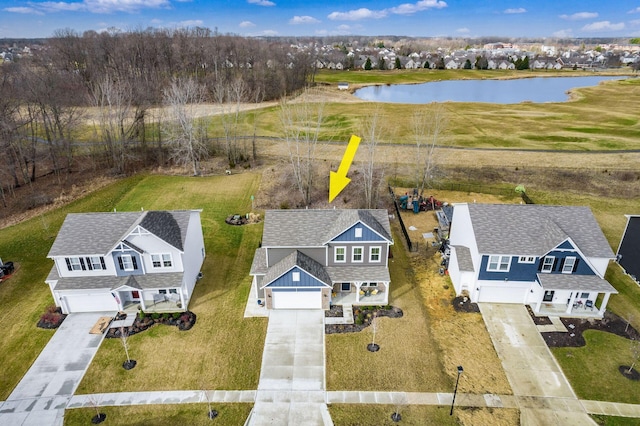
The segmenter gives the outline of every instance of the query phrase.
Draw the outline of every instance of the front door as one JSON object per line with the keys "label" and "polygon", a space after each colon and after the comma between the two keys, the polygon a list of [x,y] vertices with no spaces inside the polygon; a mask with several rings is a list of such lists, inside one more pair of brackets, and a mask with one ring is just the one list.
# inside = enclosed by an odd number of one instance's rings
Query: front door
{"label": "front door", "polygon": [[553,299],[555,291],[545,291],[543,298],[544,303],[545,302],[549,302],[553,301]]}
{"label": "front door", "polygon": [[140,296],[139,291],[131,291],[131,296],[132,300],[139,300],[140,298]]}

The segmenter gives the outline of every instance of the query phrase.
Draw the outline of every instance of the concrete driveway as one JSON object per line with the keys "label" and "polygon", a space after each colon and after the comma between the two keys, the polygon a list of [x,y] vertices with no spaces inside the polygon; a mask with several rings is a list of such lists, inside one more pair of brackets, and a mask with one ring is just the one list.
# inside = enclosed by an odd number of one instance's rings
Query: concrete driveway
{"label": "concrete driveway", "polygon": [[0,425],[62,425],[64,410],[84,375],[103,339],[105,334],[88,334],[92,327],[101,316],[112,316],[116,313],[101,313],[78,313],[68,315],[23,378],[0,408]]}
{"label": "concrete driveway", "polygon": [[272,310],[269,314],[269,321],[265,343],[259,384],[254,407],[248,424],[252,426],[273,425],[332,425],[325,401],[325,377],[324,310]]}
{"label": "concrete driveway", "polygon": [[[490,304],[480,303],[479,305],[483,318],[514,394],[518,399],[521,412],[521,425],[595,425],[578,400],[574,392],[527,311],[525,306],[516,304]],[[531,398],[536,396],[557,398],[557,404],[542,406],[531,404]]]}

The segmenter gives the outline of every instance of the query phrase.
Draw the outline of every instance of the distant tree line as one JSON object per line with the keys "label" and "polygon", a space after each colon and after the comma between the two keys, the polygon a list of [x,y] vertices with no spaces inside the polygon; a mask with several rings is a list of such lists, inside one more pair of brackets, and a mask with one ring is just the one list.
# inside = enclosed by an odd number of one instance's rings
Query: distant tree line
{"label": "distant tree line", "polygon": [[[176,105],[176,97],[167,95],[177,86],[181,88],[194,84],[199,94],[198,101],[237,105],[241,102],[256,102],[275,99],[301,90],[312,80],[314,59],[308,53],[296,51],[284,43],[222,34],[203,28],[174,30],[158,29],[124,32],[114,30],[98,33],[92,30],[81,34],[69,29],[56,31],[43,47],[13,63],[0,64],[0,190],[0,201],[4,200],[6,190],[29,183],[37,178],[44,164],[58,176],[73,165],[78,139],[87,140],[87,121],[83,115],[85,106],[94,106],[99,113],[93,119],[93,141],[97,143],[92,156],[117,173],[121,173],[142,157],[146,164],[162,163],[165,159],[160,135],[156,141],[145,140],[151,134],[171,133],[149,119],[150,108],[164,104]],[[241,154],[229,140],[226,149],[230,163],[235,163]],[[225,137],[233,138],[233,123],[225,123]],[[238,122],[238,109],[228,108],[227,114],[235,112],[234,122]]]}

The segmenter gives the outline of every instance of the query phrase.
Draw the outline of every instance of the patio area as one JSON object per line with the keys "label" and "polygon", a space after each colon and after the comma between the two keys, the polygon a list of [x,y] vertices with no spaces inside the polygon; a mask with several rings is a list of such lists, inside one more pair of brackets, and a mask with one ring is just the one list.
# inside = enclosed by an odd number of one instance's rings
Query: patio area
{"label": "patio area", "polygon": [[595,318],[599,319],[603,317],[595,306],[592,308],[585,307],[584,305],[572,307],[571,311],[567,314],[567,309],[568,305],[563,303],[542,303],[539,312],[535,312],[536,304],[531,304],[529,305],[535,316],[548,316],[570,318]]}

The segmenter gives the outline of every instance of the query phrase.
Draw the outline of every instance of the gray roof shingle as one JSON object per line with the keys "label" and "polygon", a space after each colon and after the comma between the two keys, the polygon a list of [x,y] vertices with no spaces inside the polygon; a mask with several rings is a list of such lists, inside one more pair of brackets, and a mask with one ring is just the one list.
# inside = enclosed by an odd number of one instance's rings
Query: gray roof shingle
{"label": "gray roof shingle", "polygon": [[183,273],[161,273],[131,276],[102,276],[80,277],[59,277],[52,270],[46,281],[57,279],[55,290],[81,290],[98,289],[111,290],[116,289],[124,285],[134,288],[145,290],[156,289],[177,288],[181,287],[183,277]]}
{"label": "gray roof shingle", "polygon": [[68,214],[49,252],[47,257],[62,256],[87,255],[99,254],[104,256],[119,242],[126,238],[136,225],[139,225],[180,250],[184,250],[184,244],[191,211],[143,211],[139,212],[76,213]]}
{"label": "gray roof shingle", "polygon": [[292,268],[297,266],[321,281],[330,286],[332,284],[329,275],[323,266],[312,258],[297,250],[295,250],[279,262],[269,268],[262,282],[262,286],[264,287],[281,276]]}
{"label": "gray roof shingle", "polygon": [[542,256],[567,239],[570,238],[587,257],[613,258],[614,254],[589,207],[505,204],[474,204],[468,206],[479,253],[498,253]]}
{"label": "gray roof shingle", "polygon": [[270,210],[265,213],[265,222],[263,234],[263,246],[268,247],[320,247],[359,221],[366,225],[391,242],[391,231],[387,211],[382,209],[364,210],[312,210]]}
{"label": "gray roof shingle", "polygon": [[464,271],[473,272],[474,268],[470,251],[469,247],[458,245],[454,245],[455,251],[456,256],[459,268],[460,271]]}
{"label": "gray roof shingle", "polygon": [[617,294],[618,292],[609,282],[595,275],[558,274],[542,274],[536,274],[544,290],[567,290],[593,292],[605,292]]}

